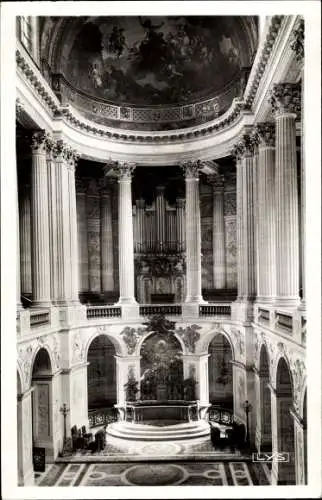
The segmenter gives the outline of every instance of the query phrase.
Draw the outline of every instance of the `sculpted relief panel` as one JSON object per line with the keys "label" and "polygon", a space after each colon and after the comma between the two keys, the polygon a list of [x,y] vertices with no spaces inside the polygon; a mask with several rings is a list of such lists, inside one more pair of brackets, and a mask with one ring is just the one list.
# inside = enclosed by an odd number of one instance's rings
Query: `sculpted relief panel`
{"label": "sculpted relief panel", "polygon": [[237,288],[237,253],[236,230],[236,217],[225,217],[225,227],[226,235],[225,233],[226,256],[226,279],[228,288]]}

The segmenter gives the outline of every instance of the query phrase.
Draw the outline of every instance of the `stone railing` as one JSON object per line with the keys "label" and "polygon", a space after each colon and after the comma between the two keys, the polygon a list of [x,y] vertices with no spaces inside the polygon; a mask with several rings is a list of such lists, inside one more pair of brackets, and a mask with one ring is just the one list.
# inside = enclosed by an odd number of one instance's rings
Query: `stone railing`
{"label": "stone railing", "polygon": [[199,316],[210,316],[212,317],[216,316],[225,317],[230,317],[231,315],[231,305],[229,304],[225,304],[222,303],[218,304],[214,304],[200,305],[199,308]]}
{"label": "stone railing", "polygon": [[50,311],[48,310],[36,310],[34,311],[30,311],[30,327],[33,328],[41,327],[41,326],[50,324]]}
{"label": "stone railing", "polygon": [[139,310],[140,317],[141,316],[150,316],[159,314],[180,316],[182,313],[182,306],[179,304],[165,304],[153,305],[149,304],[147,305],[140,305]]}
{"label": "stone railing", "polygon": [[254,309],[254,323],[267,328],[279,334],[287,335],[289,337],[300,344],[305,345],[306,341],[306,312],[300,308],[290,310],[272,305],[265,305],[257,304]]}
{"label": "stone railing", "polygon": [[91,428],[99,426],[104,426],[109,424],[118,420],[118,412],[116,408],[112,407],[108,407],[106,408],[101,408],[97,409],[89,410],[88,415],[89,423],[89,427]]}
{"label": "stone railing", "polygon": [[122,315],[121,307],[115,306],[87,306],[87,319],[113,318],[120,318]]}

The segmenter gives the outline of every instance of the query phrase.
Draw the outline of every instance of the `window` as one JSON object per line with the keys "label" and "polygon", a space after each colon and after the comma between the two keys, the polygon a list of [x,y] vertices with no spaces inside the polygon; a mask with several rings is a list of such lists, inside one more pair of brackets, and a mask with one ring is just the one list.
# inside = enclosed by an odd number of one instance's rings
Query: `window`
{"label": "window", "polygon": [[29,52],[32,53],[33,46],[32,39],[32,20],[31,16],[21,16],[20,19],[20,38],[22,43]]}

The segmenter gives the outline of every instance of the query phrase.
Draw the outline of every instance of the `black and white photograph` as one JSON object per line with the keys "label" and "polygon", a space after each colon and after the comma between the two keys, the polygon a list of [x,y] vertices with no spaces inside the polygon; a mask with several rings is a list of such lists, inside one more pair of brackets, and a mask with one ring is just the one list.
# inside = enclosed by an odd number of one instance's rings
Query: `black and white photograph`
{"label": "black and white photograph", "polygon": [[174,498],[321,497],[321,415],[320,134],[320,2],[226,2],[92,2],[4,2],[1,15],[1,116],[2,348],[2,452],[3,498]]}

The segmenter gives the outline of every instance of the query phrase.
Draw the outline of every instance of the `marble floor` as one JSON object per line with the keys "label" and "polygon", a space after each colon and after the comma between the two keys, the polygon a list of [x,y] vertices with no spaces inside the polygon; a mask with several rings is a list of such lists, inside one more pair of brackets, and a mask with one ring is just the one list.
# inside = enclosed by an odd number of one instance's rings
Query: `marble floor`
{"label": "marble floor", "polygon": [[163,463],[149,461],[151,462],[103,463],[57,463],[47,465],[44,473],[36,473],[35,481],[37,486],[63,486],[67,487],[76,486],[171,486],[181,485],[185,486],[194,485],[222,486],[229,485],[234,486],[269,485],[269,479],[265,470],[260,463],[254,463],[242,461],[192,462]]}
{"label": "marble floor", "polygon": [[67,463],[98,462],[111,462],[148,461],[152,460],[165,461],[174,461],[195,460],[199,461],[220,460],[242,460],[249,457],[244,456],[237,450],[232,450],[228,448],[215,448],[211,441],[209,436],[192,440],[170,441],[163,442],[149,441],[131,441],[108,436],[105,448],[99,452],[92,453],[90,450],[79,450],[72,454],[68,454],[59,458],[59,462]]}

